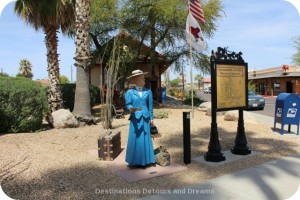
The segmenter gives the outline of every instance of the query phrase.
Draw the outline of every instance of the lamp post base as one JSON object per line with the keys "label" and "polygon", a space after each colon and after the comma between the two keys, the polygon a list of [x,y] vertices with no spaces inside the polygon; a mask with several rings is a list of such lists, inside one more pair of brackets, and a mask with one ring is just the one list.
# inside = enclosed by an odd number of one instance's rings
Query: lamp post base
{"label": "lamp post base", "polygon": [[204,159],[209,162],[218,162],[225,161],[226,158],[225,157],[223,154],[224,153],[218,152],[219,153],[215,152],[208,152],[204,155]]}
{"label": "lamp post base", "polygon": [[240,155],[246,155],[251,154],[251,150],[248,148],[244,125],[243,110],[241,109],[239,109],[239,118],[237,130],[237,134],[235,140],[235,146],[232,147],[231,151],[233,154]]}
{"label": "lamp post base", "polygon": [[232,155],[233,154],[240,155],[246,155],[251,154],[251,150],[248,149],[248,147],[244,148],[233,147],[231,150]]}

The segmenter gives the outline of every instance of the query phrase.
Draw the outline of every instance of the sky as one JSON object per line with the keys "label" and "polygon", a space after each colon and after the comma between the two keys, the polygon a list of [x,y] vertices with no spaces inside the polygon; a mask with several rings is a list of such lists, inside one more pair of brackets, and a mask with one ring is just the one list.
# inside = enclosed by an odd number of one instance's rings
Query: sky
{"label": "sky", "polygon": [[[261,69],[280,66],[283,64],[293,65],[291,56],[297,51],[294,45],[293,38],[300,36],[300,15],[295,6],[288,2],[283,0],[223,0],[225,15],[217,24],[218,28],[212,39],[206,39],[208,48],[207,51],[208,54],[219,47],[228,47],[228,51],[243,52],[243,58],[248,64],[248,69]],[[46,50],[44,42],[44,33],[41,31],[36,31],[14,14],[13,8],[15,2],[10,2],[3,10],[0,16],[0,70],[14,77],[18,72],[20,59],[26,59],[30,61],[33,67],[34,79],[47,79],[47,73]],[[75,81],[76,73],[74,65],[75,46],[73,38],[68,38],[59,34],[59,44],[58,49],[60,64],[60,74],[68,77],[70,81]],[[190,68],[186,67],[186,74],[189,74]],[[194,75],[201,73],[198,71],[193,71]],[[172,74],[171,79],[175,78],[177,74]],[[187,81],[191,80],[188,76]]]}

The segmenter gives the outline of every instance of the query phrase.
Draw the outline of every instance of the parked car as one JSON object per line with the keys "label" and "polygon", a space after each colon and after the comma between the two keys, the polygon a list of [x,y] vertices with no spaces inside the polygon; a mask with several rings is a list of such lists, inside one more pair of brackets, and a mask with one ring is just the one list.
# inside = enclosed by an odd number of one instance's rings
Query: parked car
{"label": "parked car", "polygon": [[263,110],[265,106],[265,100],[263,96],[259,95],[257,95],[254,91],[250,90],[248,90],[248,109],[258,109]]}
{"label": "parked car", "polygon": [[211,92],[210,88],[204,88],[204,93],[206,94],[210,94]]}

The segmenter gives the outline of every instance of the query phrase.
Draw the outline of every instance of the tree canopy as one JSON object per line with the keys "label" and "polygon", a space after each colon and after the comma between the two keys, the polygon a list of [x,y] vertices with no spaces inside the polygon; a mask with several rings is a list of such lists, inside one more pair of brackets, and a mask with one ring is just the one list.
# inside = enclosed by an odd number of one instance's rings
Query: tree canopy
{"label": "tree canopy", "polygon": [[[171,1],[167,0],[126,0],[122,1],[112,0],[104,0],[100,1],[92,0],[91,13],[91,36],[93,41],[94,55],[99,56],[100,52],[104,49],[103,44],[120,32],[124,31],[138,40],[142,43],[150,46],[152,52],[150,56],[151,67],[157,62],[155,52],[158,51],[168,59],[175,61],[174,67],[178,72],[185,63],[189,52],[189,47],[186,42],[185,31],[185,27],[188,5],[186,0],[175,0]],[[207,1],[202,1],[202,7],[204,12],[206,24],[200,24],[206,38],[212,38],[214,33],[217,29],[217,22],[222,16],[223,8],[220,0],[211,0]],[[193,57],[195,67],[201,66],[201,68],[209,68],[209,58],[204,54],[198,54],[194,52]],[[138,57],[140,52],[137,49],[135,56]]]}
{"label": "tree canopy", "polygon": [[45,34],[45,43],[47,50],[46,54],[47,58],[47,69],[48,73],[49,85],[47,92],[48,98],[48,110],[47,119],[51,125],[52,121],[51,113],[63,107],[62,96],[59,81],[59,77],[60,71],[59,67],[58,52],[57,53],[58,41],[57,33],[60,29],[64,34],[70,28],[72,27],[74,20],[74,14],[72,2],[69,0],[17,0],[15,4],[14,10],[17,16],[21,17],[25,22],[33,27],[37,30],[43,30]]}
{"label": "tree canopy", "polygon": [[21,61],[20,59],[19,66],[20,66],[19,69],[19,74],[24,77],[28,78],[32,78],[33,76],[32,69],[32,65],[30,61],[26,59],[22,59]]}
{"label": "tree canopy", "polygon": [[294,63],[298,65],[300,65],[300,36],[294,39],[295,45],[294,45],[296,49],[297,52],[295,54],[294,53],[292,58]]}

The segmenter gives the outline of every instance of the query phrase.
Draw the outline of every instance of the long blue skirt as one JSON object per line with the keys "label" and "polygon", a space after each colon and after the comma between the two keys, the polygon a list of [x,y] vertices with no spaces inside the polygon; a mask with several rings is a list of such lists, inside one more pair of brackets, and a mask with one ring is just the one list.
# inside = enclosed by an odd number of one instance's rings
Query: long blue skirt
{"label": "long blue skirt", "polygon": [[128,141],[126,151],[126,156],[125,160],[128,164],[129,165],[137,165],[146,166],[144,165],[155,163],[155,160],[152,139],[150,133],[150,120],[151,119],[142,117],[139,119],[132,117],[130,120],[128,139]]}

